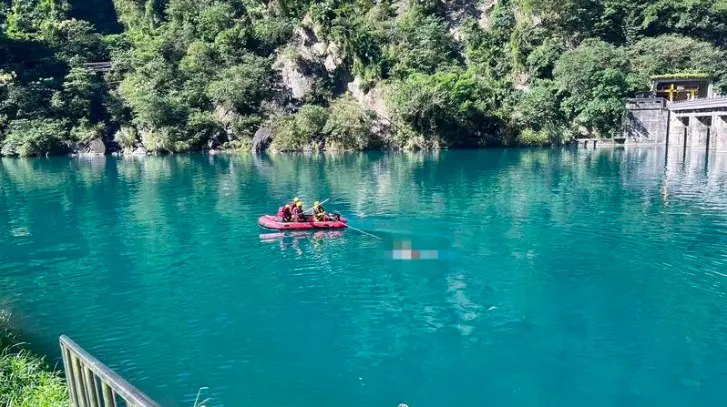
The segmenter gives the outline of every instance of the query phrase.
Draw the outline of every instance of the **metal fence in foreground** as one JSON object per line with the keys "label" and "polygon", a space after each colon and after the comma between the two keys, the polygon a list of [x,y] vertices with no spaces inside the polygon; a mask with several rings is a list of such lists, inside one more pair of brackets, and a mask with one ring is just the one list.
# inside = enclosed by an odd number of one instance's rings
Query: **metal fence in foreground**
{"label": "metal fence in foreground", "polygon": [[160,407],[159,405],[126,381],[112,370],[99,361],[66,336],[62,335],[60,339],[60,344],[70,398],[72,407],[117,407],[121,406],[138,407]]}

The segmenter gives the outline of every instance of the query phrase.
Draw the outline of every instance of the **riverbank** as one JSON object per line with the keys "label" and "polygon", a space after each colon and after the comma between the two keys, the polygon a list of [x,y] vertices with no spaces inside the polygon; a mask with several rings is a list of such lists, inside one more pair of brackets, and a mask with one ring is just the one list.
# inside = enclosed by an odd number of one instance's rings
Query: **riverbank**
{"label": "riverbank", "polygon": [[36,355],[24,348],[24,345],[13,331],[10,325],[10,313],[0,312],[0,405],[22,407],[53,407],[70,405],[65,383],[58,371],[53,370],[42,357]]}

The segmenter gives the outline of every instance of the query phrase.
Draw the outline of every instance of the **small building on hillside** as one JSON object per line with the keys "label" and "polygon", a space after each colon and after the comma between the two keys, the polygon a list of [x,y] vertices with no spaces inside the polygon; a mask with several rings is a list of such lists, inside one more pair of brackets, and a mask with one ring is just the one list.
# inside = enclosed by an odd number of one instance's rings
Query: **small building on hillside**
{"label": "small building on hillside", "polygon": [[727,152],[727,97],[722,97],[715,91],[711,76],[702,74],[675,74],[653,76],[651,92],[642,93],[626,101],[627,114],[624,124],[623,136],[627,145],[661,145],[697,148],[706,150]]}
{"label": "small building on hillside", "polygon": [[651,91],[656,97],[660,97],[670,102],[690,100],[713,97],[713,86],[711,76],[704,74],[672,74],[670,75],[658,75],[651,78],[652,82]]}

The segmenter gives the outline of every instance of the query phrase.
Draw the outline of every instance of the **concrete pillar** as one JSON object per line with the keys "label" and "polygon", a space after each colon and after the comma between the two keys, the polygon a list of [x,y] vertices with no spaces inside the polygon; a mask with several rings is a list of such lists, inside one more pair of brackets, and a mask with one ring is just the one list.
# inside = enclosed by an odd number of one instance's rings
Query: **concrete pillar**
{"label": "concrete pillar", "polygon": [[685,128],[687,131],[687,138],[688,138],[690,119],[688,116],[682,117],[677,118],[676,115],[672,115],[672,119],[670,124],[669,145],[671,147],[677,147],[681,148],[684,146],[685,134]]}
{"label": "concrete pillar", "polygon": [[711,142],[710,151],[727,152],[727,114],[724,115],[720,114],[715,114],[714,118],[713,116],[712,127]]}
{"label": "concrete pillar", "polygon": [[727,154],[714,154],[712,156],[710,168],[712,171],[715,177],[720,177],[715,180],[718,182],[723,183],[727,182],[727,177],[723,174],[727,174]]}
{"label": "concrete pillar", "polygon": [[687,145],[697,149],[706,149],[707,147],[708,136],[710,136],[711,116],[707,116],[699,115],[701,116],[692,117],[696,120],[690,120],[690,130],[688,138]]}

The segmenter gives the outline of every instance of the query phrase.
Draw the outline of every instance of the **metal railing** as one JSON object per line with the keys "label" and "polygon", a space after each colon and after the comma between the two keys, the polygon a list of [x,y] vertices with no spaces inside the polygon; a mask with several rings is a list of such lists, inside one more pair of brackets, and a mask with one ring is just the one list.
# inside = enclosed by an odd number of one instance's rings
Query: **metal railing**
{"label": "metal railing", "polygon": [[60,339],[60,345],[72,407],[116,407],[120,406],[149,407],[161,407],[113,371],[84,350],[64,334]]}

